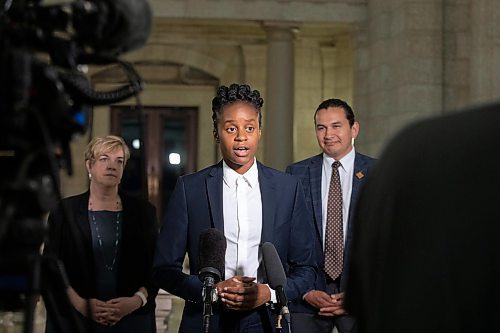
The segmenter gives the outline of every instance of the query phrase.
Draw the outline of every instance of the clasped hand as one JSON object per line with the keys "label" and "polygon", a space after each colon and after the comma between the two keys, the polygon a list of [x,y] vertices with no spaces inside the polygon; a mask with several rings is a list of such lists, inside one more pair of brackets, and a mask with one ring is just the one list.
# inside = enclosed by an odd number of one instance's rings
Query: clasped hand
{"label": "clasped hand", "polygon": [[89,300],[91,312],[91,318],[100,324],[110,326],[114,325],[124,317],[139,308],[142,304],[140,298],[138,301],[138,297],[121,297],[106,301],[102,301],[95,299],[91,299]]}
{"label": "clasped hand", "polygon": [[323,291],[317,290],[312,290],[305,294],[304,298],[307,302],[319,310],[318,314],[324,316],[333,316],[344,315],[348,312],[343,308],[344,293],[333,294],[331,295]]}
{"label": "clasped hand", "polygon": [[241,311],[254,309],[270,301],[271,297],[270,289],[266,285],[260,284],[255,282],[255,277],[236,276],[218,283],[216,286],[220,300],[225,307],[229,309]]}

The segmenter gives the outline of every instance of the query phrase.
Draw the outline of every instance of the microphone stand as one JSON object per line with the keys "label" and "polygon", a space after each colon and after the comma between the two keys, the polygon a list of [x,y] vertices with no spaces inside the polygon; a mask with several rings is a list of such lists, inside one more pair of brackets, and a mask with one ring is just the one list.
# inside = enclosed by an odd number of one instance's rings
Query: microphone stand
{"label": "microphone stand", "polygon": [[282,320],[285,319],[284,321],[285,321],[288,328],[288,333],[292,333],[291,328],[290,317],[288,309],[288,307],[284,306],[286,307],[282,307],[280,311],[277,315],[277,317],[276,328],[278,333],[281,333],[282,331],[283,326],[282,325]]}
{"label": "microphone stand", "polygon": [[215,279],[209,275],[204,278],[204,284],[202,293],[203,301],[203,333],[209,333],[210,323],[210,319],[213,314],[212,307],[212,303],[214,300],[214,294],[215,288],[214,290]]}
{"label": "microphone stand", "polygon": [[282,329],[281,323],[281,319],[284,318],[288,328],[288,332],[291,333],[292,333],[291,329],[290,314],[287,306],[283,306],[281,309],[280,313],[278,316],[279,324],[280,328],[279,332],[281,332],[281,327]]}
{"label": "microphone stand", "polygon": [[277,319],[277,324],[278,332],[281,332],[282,327],[281,322],[284,318],[288,328],[288,332],[291,333],[291,324],[290,313],[287,304],[287,300],[286,295],[282,286],[278,286],[276,290],[276,294],[279,307],[280,307],[279,312]]}

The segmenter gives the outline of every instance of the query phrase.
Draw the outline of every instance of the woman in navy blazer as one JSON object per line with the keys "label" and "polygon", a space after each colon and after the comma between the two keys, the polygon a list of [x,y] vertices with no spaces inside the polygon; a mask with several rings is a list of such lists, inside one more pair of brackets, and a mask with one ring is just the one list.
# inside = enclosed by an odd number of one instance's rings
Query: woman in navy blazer
{"label": "woman in navy blazer", "polygon": [[[252,173],[257,176],[260,201],[249,202],[250,215],[257,218],[251,228],[261,227],[259,243],[272,242],[276,248],[287,276],[285,292],[289,300],[297,299],[313,287],[316,271],[313,252],[314,247],[313,229],[311,215],[307,210],[304,195],[299,181],[287,174],[267,167],[256,161],[255,156],[261,132],[261,107],[263,102],[258,91],[252,91],[249,86],[233,84],[229,88],[222,85],[212,103],[214,127],[214,135],[223,155],[223,161],[193,174],[180,177],[168,205],[164,222],[159,238],[154,263],[154,278],[160,287],[186,300],[179,332],[202,332],[202,293],[203,285],[198,276],[200,268],[198,260],[200,235],[209,228],[216,228],[228,235],[229,229],[240,222],[231,220],[226,201],[229,188],[227,182],[229,174],[251,178]],[[277,321],[271,310],[272,290],[265,284],[267,280],[263,273],[256,276],[225,276],[216,286],[219,296],[218,302],[213,306],[214,314],[211,319],[211,332],[274,332]],[[231,263],[228,259],[236,256],[229,247],[226,256],[226,274]],[[189,259],[190,273],[181,271],[186,253]]]}

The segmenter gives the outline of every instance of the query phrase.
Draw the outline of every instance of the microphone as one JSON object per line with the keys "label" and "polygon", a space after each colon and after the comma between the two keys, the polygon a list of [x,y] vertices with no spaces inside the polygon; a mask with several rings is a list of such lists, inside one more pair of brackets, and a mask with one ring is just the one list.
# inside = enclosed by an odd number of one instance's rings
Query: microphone
{"label": "microphone", "polygon": [[203,303],[203,332],[209,333],[210,317],[212,314],[212,303],[217,301],[217,297],[215,285],[217,283],[224,277],[225,266],[226,238],[222,232],[214,228],[206,229],[200,236],[199,241],[199,265],[200,269],[199,274],[199,278],[203,283],[203,289],[202,293]]}
{"label": "microphone", "polygon": [[268,280],[270,287],[276,291],[277,301],[280,308],[280,314],[284,317],[286,322],[290,325],[290,313],[287,305],[288,301],[286,295],[284,291],[284,287],[286,286],[286,276],[280,258],[274,245],[269,242],[265,242],[262,246],[262,256],[265,269]]}

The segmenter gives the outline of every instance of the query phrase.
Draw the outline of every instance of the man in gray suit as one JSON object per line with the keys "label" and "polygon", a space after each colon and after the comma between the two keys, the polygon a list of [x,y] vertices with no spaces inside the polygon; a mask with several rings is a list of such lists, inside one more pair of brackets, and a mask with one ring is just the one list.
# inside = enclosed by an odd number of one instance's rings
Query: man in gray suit
{"label": "man in gray suit", "polygon": [[[359,124],[356,120],[352,109],[346,102],[339,99],[329,99],[322,102],[316,110],[314,117],[316,132],[318,143],[323,153],[293,164],[287,167],[286,171],[296,176],[301,180],[306,196],[307,205],[313,215],[316,229],[316,259],[320,268],[318,273],[315,289],[306,293],[302,299],[295,302],[291,305],[293,330],[297,332],[313,332],[330,333],[335,326],[340,333],[350,333],[355,332],[356,327],[354,319],[346,313],[343,305],[345,282],[347,278],[347,270],[350,254],[352,212],[356,204],[359,191],[375,161],[374,159],[356,152],[352,144],[359,132]],[[341,213],[339,219],[340,234],[336,242],[340,248],[340,273],[334,274],[325,272],[325,256],[329,255],[331,251],[325,244],[325,236],[327,228],[327,216],[330,181],[335,168],[340,179],[340,190],[342,198],[330,198],[341,202]]]}

